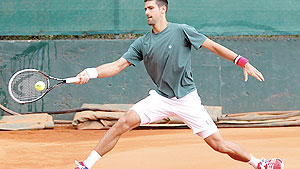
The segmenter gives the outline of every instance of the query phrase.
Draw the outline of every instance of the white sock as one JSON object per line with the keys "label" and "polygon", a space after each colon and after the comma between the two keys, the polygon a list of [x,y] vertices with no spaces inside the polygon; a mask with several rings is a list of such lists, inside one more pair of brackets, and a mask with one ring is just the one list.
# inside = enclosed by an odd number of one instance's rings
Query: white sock
{"label": "white sock", "polygon": [[251,157],[250,161],[248,163],[254,167],[256,169],[257,169],[258,165],[258,164],[261,160],[254,157],[255,156],[250,155]]}
{"label": "white sock", "polygon": [[94,150],[93,150],[87,159],[83,162],[85,166],[89,169],[93,168],[91,167],[102,157]]}

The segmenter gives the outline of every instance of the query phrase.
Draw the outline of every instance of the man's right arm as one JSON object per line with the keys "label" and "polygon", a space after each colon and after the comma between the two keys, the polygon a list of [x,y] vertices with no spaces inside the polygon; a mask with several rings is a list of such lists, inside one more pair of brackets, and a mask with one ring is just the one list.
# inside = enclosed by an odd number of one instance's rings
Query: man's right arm
{"label": "man's right arm", "polygon": [[[121,58],[113,62],[104,64],[99,66],[96,69],[92,68],[93,73],[95,73],[98,79],[99,78],[104,78],[113,76],[119,73],[131,64],[131,63],[122,57]],[[89,76],[92,76],[88,73],[91,73],[85,69],[80,73],[76,76],[81,80],[77,83],[74,84],[83,84],[88,82],[91,77]]]}

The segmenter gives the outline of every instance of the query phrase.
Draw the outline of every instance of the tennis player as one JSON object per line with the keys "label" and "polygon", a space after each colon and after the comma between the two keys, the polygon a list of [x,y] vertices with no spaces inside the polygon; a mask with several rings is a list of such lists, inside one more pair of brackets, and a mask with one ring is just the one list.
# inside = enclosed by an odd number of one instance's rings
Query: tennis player
{"label": "tennis player", "polygon": [[256,169],[283,169],[283,161],[277,158],[269,160],[256,158],[244,150],[243,148],[236,144],[223,139],[217,127],[202,104],[193,79],[191,65],[191,47],[198,49],[203,47],[228,60],[232,61],[243,69],[245,82],[248,80],[248,75],[252,76],[260,81],[264,81],[264,77],[256,68],[251,65],[247,59],[222,46],[214,42],[195,30],[193,27],[183,24],[170,23],[166,19],[166,15],[168,7],[168,0],[144,0],[145,4],[144,8],[148,24],[152,27],[152,31],[147,33],[133,42],[126,53],[119,59],[113,62],[102,65],[95,68],[87,68],[77,75],[80,79],[80,84],[86,83],[92,78],[102,78],[114,76],[130,65],[134,66],[143,61],[148,74],[156,85],[156,89],[150,91],[148,96],[137,103],[127,111],[125,115],[111,128],[107,132],[100,140],[95,148],[84,162],[76,162],[77,166],[75,169],[91,169],[94,164],[104,155],[114,148],[122,134],[140,125],[150,123],[169,116],[175,116],[179,118],[184,122],[192,129],[194,134],[202,137],[209,146],[216,151],[228,155],[233,159],[250,164]]}

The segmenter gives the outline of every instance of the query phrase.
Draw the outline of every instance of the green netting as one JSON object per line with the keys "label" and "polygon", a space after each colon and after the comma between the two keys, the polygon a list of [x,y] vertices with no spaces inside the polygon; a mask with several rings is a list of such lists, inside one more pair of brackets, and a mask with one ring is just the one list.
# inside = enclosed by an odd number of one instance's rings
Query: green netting
{"label": "green netting", "polygon": [[[66,35],[120,33],[143,33],[149,30],[144,13],[144,0],[113,0],[109,1],[101,0],[62,0],[29,0],[25,1],[15,0],[0,0],[0,35]],[[217,0],[184,0],[169,0],[168,20],[171,22],[185,23],[193,26],[200,31],[208,35],[300,35],[300,2],[297,0],[263,0],[265,1],[258,0],[229,0],[225,1]]]}

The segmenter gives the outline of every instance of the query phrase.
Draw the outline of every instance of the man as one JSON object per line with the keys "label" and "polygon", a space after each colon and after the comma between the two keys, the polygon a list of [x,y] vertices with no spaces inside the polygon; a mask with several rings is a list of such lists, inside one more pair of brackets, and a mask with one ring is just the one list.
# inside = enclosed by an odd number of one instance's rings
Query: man
{"label": "man", "polygon": [[238,145],[223,139],[216,126],[201,103],[201,100],[197,93],[191,70],[191,47],[198,49],[203,47],[228,60],[232,61],[242,67],[246,82],[249,74],[260,81],[264,81],[263,75],[244,58],[230,50],[216,43],[197,32],[194,28],[187,25],[171,23],[166,20],[166,15],[168,4],[168,0],[145,0],[145,13],[149,25],[152,26],[152,31],[139,38],[133,42],[128,50],[121,58],[116,61],[102,65],[96,68],[88,68],[77,75],[80,79],[80,84],[86,83],[92,78],[102,78],[114,76],[130,65],[134,66],[143,60],[147,71],[149,75],[157,86],[156,90],[151,90],[146,98],[140,101],[130,108],[122,118],[111,128],[106,133],[100,140],[95,148],[84,162],[77,162],[77,169],[90,169],[101,157],[114,148],[120,137],[124,133],[142,124],[150,123],[157,120],[170,116],[176,116],[184,122],[192,129],[194,134],[198,135],[204,139],[206,143],[216,151],[227,154],[233,159],[243,162],[248,163],[257,169],[283,169],[283,163],[280,159],[262,160],[255,158]]}

